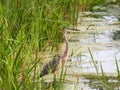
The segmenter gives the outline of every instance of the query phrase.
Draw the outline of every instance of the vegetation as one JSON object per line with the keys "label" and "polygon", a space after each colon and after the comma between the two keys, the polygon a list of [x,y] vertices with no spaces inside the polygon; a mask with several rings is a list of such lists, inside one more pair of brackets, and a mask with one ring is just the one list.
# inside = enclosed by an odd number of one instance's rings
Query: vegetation
{"label": "vegetation", "polygon": [[92,7],[98,5],[105,4],[106,0],[81,0],[80,4],[81,8],[81,10],[92,10]]}
{"label": "vegetation", "polygon": [[22,89],[27,90],[33,90],[33,88],[37,89],[39,90],[40,86],[39,81],[38,83],[39,77],[40,69],[36,69],[42,65],[40,64],[42,55],[38,53],[42,51],[49,50],[47,51],[53,50],[58,46],[62,39],[61,37],[62,33],[60,31],[65,27],[67,27],[71,25],[75,25],[75,23],[77,19],[78,8],[79,0],[72,0],[74,1],[66,0],[60,0],[62,1],[56,0],[6,0],[1,0],[0,3],[0,55],[0,89],[3,90],[17,90]]}
{"label": "vegetation", "polygon": [[119,40],[120,38],[120,31],[118,30],[117,30],[113,32],[113,37],[112,35],[113,40]]}
{"label": "vegetation", "polygon": [[[91,10],[91,8],[95,5],[104,3],[104,0],[0,0],[0,90],[34,90],[32,89],[38,90],[43,89],[42,84],[44,84],[44,80],[40,80],[40,79],[39,75],[40,71],[38,67],[42,67],[42,59],[43,61],[42,54],[41,55],[40,52],[47,51],[54,51],[62,41],[61,35],[62,36],[61,30],[62,31],[64,27],[72,27],[76,25],[76,23],[78,15],[78,11],[81,10]],[[59,85],[58,86],[61,85],[62,81],[66,77],[62,74],[61,73]],[[50,84],[55,87],[50,89],[54,89],[59,90],[57,89],[55,84]]]}
{"label": "vegetation", "polygon": [[93,80],[95,80],[93,82],[91,81],[92,83],[95,82],[94,85],[96,82],[96,86],[98,86],[94,88],[105,88],[107,90],[113,90],[116,89],[114,88],[119,89],[120,85],[119,79],[120,81],[120,75],[119,64],[117,59],[115,56],[115,62],[117,74],[117,78],[116,76],[107,76],[104,72],[104,67],[103,69],[101,62],[100,65],[101,74],[99,71],[95,62],[94,58],[90,49],[88,49],[91,57],[91,59],[93,63],[94,67],[96,71],[96,75],[90,74],[92,75],[84,75],[84,77],[91,80],[92,79]]}

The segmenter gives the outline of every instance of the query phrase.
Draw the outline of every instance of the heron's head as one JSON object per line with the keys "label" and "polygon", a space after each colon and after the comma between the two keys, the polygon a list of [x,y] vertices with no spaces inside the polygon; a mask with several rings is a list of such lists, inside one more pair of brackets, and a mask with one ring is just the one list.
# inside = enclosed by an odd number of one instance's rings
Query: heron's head
{"label": "heron's head", "polygon": [[64,28],[63,33],[63,38],[66,37],[66,33],[67,31],[72,32],[80,32],[80,30],[79,29],[69,28]]}
{"label": "heron's head", "polygon": [[65,37],[67,32],[68,31],[70,30],[66,28],[65,29],[64,27],[63,34]]}
{"label": "heron's head", "polygon": [[72,32],[77,32],[75,31],[79,32],[80,30],[79,29],[69,28],[64,28],[63,33],[66,33],[67,31]]}

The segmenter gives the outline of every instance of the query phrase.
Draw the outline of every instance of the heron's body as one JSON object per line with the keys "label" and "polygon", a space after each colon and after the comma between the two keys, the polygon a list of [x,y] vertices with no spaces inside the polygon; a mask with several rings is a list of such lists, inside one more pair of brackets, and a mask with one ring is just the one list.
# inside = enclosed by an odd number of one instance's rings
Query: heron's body
{"label": "heron's body", "polygon": [[66,36],[66,30],[63,31],[64,38],[65,44],[66,42],[66,47],[65,51],[63,55],[59,55],[59,54],[54,56],[54,58],[46,64],[40,74],[40,78],[41,77],[45,75],[50,73],[54,73],[55,77],[56,75],[56,73],[62,65],[67,59],[69,54],[69,43]]}
{"label": "heron's body", "polygon": [[46,64],[41,72],[40,77],[41,77],[47,74],[52,73],[53,73],[61,67],[62,59],[63,58],[59,55],[55,55],[53,59],[53,60],[50,61]]}

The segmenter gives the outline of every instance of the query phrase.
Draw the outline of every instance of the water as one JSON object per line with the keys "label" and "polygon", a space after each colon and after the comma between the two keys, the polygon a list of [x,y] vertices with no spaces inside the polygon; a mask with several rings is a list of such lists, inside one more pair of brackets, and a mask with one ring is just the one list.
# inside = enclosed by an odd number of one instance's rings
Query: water
{"label": "water", "polygon": [[[70,43],[71,51],[76,49],[76,52],[78,47],[82,49],[78,50],[79,54],[77,53],[76,56],[71,59],[71,63],[67,64],[66,67],[68,68],[67,75],[71,75],[66,78],[72,80],[70,79],[76,78],[75,76],[85,73],[85,74],[96,73],[96,71],[92,62],[90,54],[88,48],[91,50],[93,56],[97,66],[99,73],[101,73],[100,62],[102,66],[104,73],[108,75],[112,75],[117,76],[117,70],[115,62],[115,56],[117,59],[119,64],[120,60],[120,40],[113,40],[113,36],[115,31],[120,30],[120,25],[116,25],[116,23],[119,23],[118,17],[111,12],[113,14],[106,13],[108,12],[100,13],[102,17],[98,18],[90,17],[81,17],[85,15],[89,16],[86,14],[91,14],[91,11],[90,13],[88,12],[80,13],[80,18],[78,18],[78,29],[80,29],[83,33],[79,35],[78,33],[76,36],[77,37],[72,38],[72,40]],[[78,82],[78,89],[76,90],[105,90],[103,89],[92,88],[93,85],[90,85],[91,80],[86,81],[86,79],[81,79],[80,77],[80,80]],[[75,90],[73,89],[75,85],[74,84],[66,83],[69,84],[64,86],[69,86],[64,90]],[[118,12],[117,15],[120,16],[120,12]],[[93,13],[96,15],[100,12],[97,12],[98,13]],[[81,23],[81,18],[82,18],[82,22]],[[94,83],[95,83],[94,79],[93,82]],[[111,11],[109,10],[108,10],[109,12]],[[69,77],[72,76],[74,77]],[[73,39],[75,38],[75,40]]]}
{"label": "water", "polygon": [[[91,49],[93,57],[94,57],[95,61],[98,61],[97,65],[98,63],[98,67],[101,62],[102,64],[102,65],[104,68],[104,72],[111,73],[112,73],[116,72],[115,59],[116,56],[119,61],[120,57],[120,44],[118,42],[120,41],[114,41],[111,36],[112,36],[112,32],[110,30],[108,31],[103,31],[99,33],[95,34],[97,35],[91,34],[85,34],[85,40],[84,37],[80,36],[82,37],[79,37],[79,41],[81,46],[82,48],[82,46],[87,48],[88,46]],[[83,56],[80,56],[81,61],[87,61],[89,62],[91,58],[91,57],[88,51],[86,51]],[[83,67],[86,66],[92,67],[91,64],[92,63],[89,63],[86,65],[87,64],[83,65]],[[76,61],[80,60],[79,59],[78,57],[79,57],[78,55],[76,59],[76,57],[71,60]],[[91,72],[94,70],[90,69],[89,70]],[[88,70],[86,71],[88,72]]]}

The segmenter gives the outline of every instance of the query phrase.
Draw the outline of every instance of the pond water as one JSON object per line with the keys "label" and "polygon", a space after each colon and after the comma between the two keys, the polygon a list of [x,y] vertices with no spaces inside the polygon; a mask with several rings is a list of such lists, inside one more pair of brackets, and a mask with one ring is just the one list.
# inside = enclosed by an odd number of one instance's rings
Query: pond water
{"label": "pond water", "polygon": [[[112,76],[116,78],[110,78],[110,82],[116,84],[114,85],[113,85],[111,90],[120,90],[120,82],[118,85],[118,80],[116,79],[117,75],[117,70],[115,62],[115,58],[116,56],[119,65],[120,67],[120,34],[116,33],[119,31],[120,31],[120,7],[117,5],[112,5],[105,7],[108,9],[106,10],[101,11],[85,12],[80,12],[78,20],[77,30],[78,29],[81,31],[77,33],[70,32],[66,35],[69,37],[70,51],[70,58],[67,63],[66,61],[65,68],[66,72],[64,85],[63,86],[63,90],[105,90],[102,84],[101,84],[94,78],[95,76],[91,78],[87,77],[88,78],[82,77],[85,76],[96,75],[96,70],[94,66],[93,61],[91,58],[90,52],[92,52],[92,55],[94,60],[99,74],[101,75],[101,69],[100,65],[102,65],[103,70],[104,74],[105,74],[110,77]],[[52,80],[51,75],[49,75],[44,77],[49,83]],[[65,48],[65,44],[64,44],[61,49],[61,52],[63,52]],[[58,77],[59,79],[59,74]],[[115,41],[114,39],[115,37]]]}
{"label": "pond water", "polygon": [[[72,37],[70,41],[71,52],[72,54],[73,50],[76,50],[77,53],[74,58],[73,56],[71,59],[66,65],[67,70],[67,74],[66,79],[73,81],[75,81],[77,76],[77,75],[86,74],[91,74],[91,73],[95,74],[96,72],[96,70],[92,62],[90,53],[88,49],[89,48],[92,53],[92,55],[96,64],[99,73],[101,73],[100,62],[102,66],[104,73],[111,76],[111,75],[116,76],[117,76],[117,70],[115,62],[115,57],[117,58],[118,62],[119,65],[120,63],[120,40],[114,40],[113,38],[115,33],[113,32],[116,32],[120,30],[120,20],[119,22],[120,16],[120,7],[116,9],[114,9],[115,7],[115,5],[113,5],[112,9],[110,8],[105,12],[82,12],[81,11],[80,16],[78,19],[78,27],[77,27],[81,32],[82,33],[73,34],[73,36]],[[106,89],[96,87],[92,88],[93,87],[95,83],[95,81],[93,82],[84,78],[79,78],[77,86],[79,88],[75,90],[104,90]],[[75,89],[75,83],[65,83],[65,90],[74,90],[74,87]],[[112,10],[118,10],[118,12],[116,11],[118,13],[111,13],[113,12]],[[114,87],[114,90],[119,90],[119,89]],[[70,33],[69,32],[68,36],[71,36],[72,34]],[[99,13],[99,17],[95,18],[98,14]],[[91,84],[90,86],[90,82],[93,83],[94,83],[93,85]],[[120,34],[119,35],[120,37]],[[97,87],[97,84],[96,85]]]}

